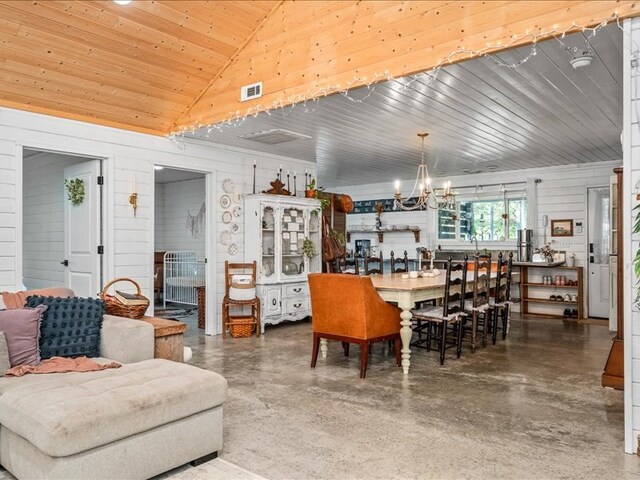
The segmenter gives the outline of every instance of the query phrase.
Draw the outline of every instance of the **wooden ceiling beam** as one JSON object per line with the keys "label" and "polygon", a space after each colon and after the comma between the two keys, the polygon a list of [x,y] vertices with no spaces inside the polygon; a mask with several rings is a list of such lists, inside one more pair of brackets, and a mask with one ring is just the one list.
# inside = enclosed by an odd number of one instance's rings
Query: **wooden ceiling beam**
{"label": "wooden ceiling beam", "polygon": [[[471,1],[455,2],[432,1],[410,2],[290,2],[286,1],[269,15],[259,30],[222,72],[175,123],[174,130],[224,121],[237,114],[243,115],[258,105],[291,104],[296,97],[350,83],[353,87],[364,85],[375,75],[387,71],[396,78],[432,69],[446,56],[461,46],[471,50],[481,50],[489,42],[507,44],[512,40],[512,35],[522,35],[528,32],[549,31],[554,25],[566,29],[574,22],[579,25],[595,26],[615,12],[622,18],[640,15],[640,4],[630,1],[525,1],[500,3]],[[255,81],[264,81],[263,98],[243,103],[239,102],[240,87]],[[517,47],[531,42],[527,38],[511,45]]]}

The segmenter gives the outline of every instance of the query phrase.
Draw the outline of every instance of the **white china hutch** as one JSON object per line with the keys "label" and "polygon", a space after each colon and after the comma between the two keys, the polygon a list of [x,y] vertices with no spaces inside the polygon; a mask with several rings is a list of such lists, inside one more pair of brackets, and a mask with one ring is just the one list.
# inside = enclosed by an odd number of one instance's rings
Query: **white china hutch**
{"label": "white china hutch", "polygon": [[[299,197],[265,194],[245,195],[245,262],[257,261],[257,294],[261,301],[261,332],[264,332],[265,325],[300,320],[311,315],[311,309],[307,273],[321,272],[321,221],[320,204],[318,200]],[[310,240],[313,245],[313,254],[310,258],[304,253],[305,240]],[[307,241],[307,250],[310,245]]]}

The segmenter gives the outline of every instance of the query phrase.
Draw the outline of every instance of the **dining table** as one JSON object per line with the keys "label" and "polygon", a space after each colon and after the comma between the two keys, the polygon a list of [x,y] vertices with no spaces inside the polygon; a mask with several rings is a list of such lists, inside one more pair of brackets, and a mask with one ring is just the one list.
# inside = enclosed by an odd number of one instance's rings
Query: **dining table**
{"label": "dining table", "polygon": [[[446,274],[445,270],[440,270],[440,274],[433,276],[424,276],[416,278],[402,278],[407,276],[401,273],[377,274],[370,275],[374,287],[382,299],[388,302],[396,303],[401,310],[401,326],[400,333],[402,345],[402,366],[404,375],[409,373],[411,352],[410,345],[412,334],[412,310],[418,302],[443,299],[445,292]],[[474,285],[474,272],[467,272],[466,292],[471,292]],[[474,324],[472,330],[471,347],[474,352],[477,342],[477,329]],[[495,286],[496,272],[491,271],[491,286]],[[518,274],[514,272],[512,276],[512,285],[518,281]]]}

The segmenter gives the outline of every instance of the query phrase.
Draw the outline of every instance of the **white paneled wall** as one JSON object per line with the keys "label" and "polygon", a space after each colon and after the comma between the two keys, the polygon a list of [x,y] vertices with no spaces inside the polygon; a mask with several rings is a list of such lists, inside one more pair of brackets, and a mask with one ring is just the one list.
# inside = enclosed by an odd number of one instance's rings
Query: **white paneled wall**
{"label": "white paneled wall", "polygon": [[[214,294],[218,326],[220,317],[217,311],[223,295],[224,260],[244,261],[242,230],[234,238],[239,248],[235,256],[228,255],[226,246],[218,244],[219,232],[229,227],[222,223],[222,208],[219,204],[224,179],[231,178],[240,193],[252,193],[253,163],[256,162],[257,192],[269,188],[269,181],[274,179],[280,164],[284,171],[297,171],[303,179],[305,168],[315,173],[315,165],[307,162],[197,141],[185,141],[181,145],[165,138],[9,109],[0,109],[0,290],[14,290],[20,286],[23,259],[21,255],[22,231],[22,164],[21,147],[70,153],[105,159],[106,196],[105,201],[105,278],[130,277],[139,282],[145,295],[151,297],[153,284],[154,218],[154,200],[153,168],[155,164],[210,173],[215,183],[215,197],[207,201],[215,220],[210,229],[211,237],[206,240],[214,253],[216,284],[210,287]],[[138,194],[138,209],[135,218],[128,200],[135,186]],[[234,219],[242,226],[243,215]],[[302,191],[302,181],[297,183]]]}
{"label": "white paneled wall", "polygon": [[[542,180],[537,185],[536,245],[543,245],[545,237],[545,229],[543,225],[543,216],[548,215],[549,220],[570,218],[583,224],[582,233],[574,232],[574,236],[559,238],[550,236],[550,222],[546,229],[546,241],[553,241],[554,249],[576,254],[576,265],[585,266],[587,246],[587,187],[609,186],[609,180],[615,166],[619,166],[621,162],[604,162],[594,164],[519,170],[515,172],[498,172],[450,178],[454,187],[471,186],[504,182],[525,181],[529,178],[536,178]],[[418,225],[422,230],[420,244],[416,244],[412,234],[408,232],[384,232],[384,243],[379,246],[386,257],[392,249],[395,253],[407,250],[410,255],[415,255],[417,246],[426,246],[430,237],[436,245],[441,245],[443,249],[472,249],[471,245],[465,242],[450,240],[437,240],[437,217],[434,211],[423,211],[411,212],[397,211],[383,213],[381,218],[383,225]],[[328,188],[328,190],[349,194],[355,200],[391,198],[393,191],[393,181],[384,183],[350,187]],[[348,214],[347,221],[348,228],[356,228],[361,224],[375,225],[375,214]],[[515,250],[515,241],[508,242],[479,242],[479,247],[494,250]],[[352,234],[352,241],[359,238],[371,238],[372,242],[377,242],[377,234]],[[460,190],[461,194],[473,195],[473,189]],[[440,185],[444,179],[435,179],[433,184]],[[508,190],[523,188],[519,186],[507,187]],[[499,198],[499,186],[495,191]]]}
{"label": "white paneled wall", "polygon": [[638,59],[640,40],[640,19],[625,20],[624,53],[623,67],[624,71],[624,112],[623,153],[624,157],[623,172],[623,235],[624,241],[623,256],[625,289],[624,294],[624,342],[625,436],[625,452],[634,454],[638,447],[638,435],[640,435],[640,310],[634,302],[639,280],[634,273],[632,260],[640,247],[640,235],[632,234],[633,216],[632,208],[639,204],[637,195],[640,194],[640,123],[638,123],[637,110],[640,99],[640,71],[631,67],[631,52],[635,52]]}
{"label": "white paneled wall", "polygon": [[64,168],[88,160],[80,157],[42,153],[25,161],[23,172],[23,283],[29,289],[44,288],[64,284],[65,268],[60,263],[64,258],[64,209],[65,201]]}
{"label": "white paneled wall", "polygon": [[[159,251],[166,250],[194,251],[200,260],[205,258],[206,240],[204,232],[201,236],[192,237],[186,226],[187,213],[196,216],[206,198],[205,177],[198,179],[157,184],[156,191],[156,199],[155,203],[157,208],[160,202],[160,211],[156,210],[155,217],[155,227],[156,237],[155,250]],[[211,207],[213,202],[208,202]]]}

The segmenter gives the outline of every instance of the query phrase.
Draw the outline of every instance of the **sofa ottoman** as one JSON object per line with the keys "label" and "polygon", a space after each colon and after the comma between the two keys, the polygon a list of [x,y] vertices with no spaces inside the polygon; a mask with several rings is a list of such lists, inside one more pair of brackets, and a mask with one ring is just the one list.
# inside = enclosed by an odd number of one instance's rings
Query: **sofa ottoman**
{"label": "sofa ottoman", "polygon": [[[94,478],[148,478],[189,462],[212,455],[222,448],[222,417],[227,382],[221,375],[185,364],[161,359],[149,359],[123,365],[119,368],[85,373],[66,373],[0,378],[0,463],[17,478],[85,479]],[[108,338],[118,338],[122,355],[136,348],[126,348],[124,337],[144,337],[144,351],[153,351],[153,328],[141,321],[105,317],[104,333],[109,332],[103,351],[117,352],[114,345],[110,346]],[[145,325],[144,332],[139,331],[139,325]]]}

